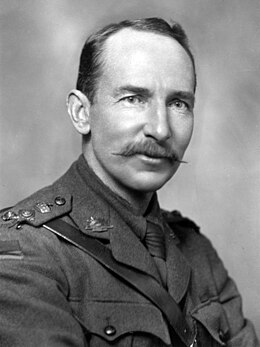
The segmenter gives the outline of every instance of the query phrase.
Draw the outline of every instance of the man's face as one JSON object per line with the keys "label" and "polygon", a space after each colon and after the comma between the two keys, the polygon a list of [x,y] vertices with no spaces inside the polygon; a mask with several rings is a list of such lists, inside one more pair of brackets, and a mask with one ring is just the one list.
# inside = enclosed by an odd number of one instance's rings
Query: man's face
{"label": "man's face", "polygon": [[94,102],[90,107],[90,139],[84,151],[85,156],[93,170],[102,180],[106,184],[120,195],[126,197],[134,192],[150,192],[155,191],[165,184],[175,173],[179,165],[177,159],[181,160],[188,145],[192,134],[193,124],[194,83],[194,73],[191,60],[185,51],[178,42],[168,37],[151,33],[136,31],[132,29],[124,29],[109,38],[106,43],[102,58],[104,62],[102,74],[99,80],[97,91]]}

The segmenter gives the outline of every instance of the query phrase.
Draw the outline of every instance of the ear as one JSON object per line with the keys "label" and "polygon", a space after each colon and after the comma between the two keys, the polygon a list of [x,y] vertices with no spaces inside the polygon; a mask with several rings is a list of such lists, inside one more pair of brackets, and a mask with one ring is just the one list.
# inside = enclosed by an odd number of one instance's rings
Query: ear
{"label": "ear", "polygon": [[80,91],[75,89],[71,91],[68,95],[67,100],[67,107],[69,115],[73,124],[75,128],[80,134],[84,135],[89,134],[90,130],[89,114],[90,104],[89,100],[88,100],[87,96]]}

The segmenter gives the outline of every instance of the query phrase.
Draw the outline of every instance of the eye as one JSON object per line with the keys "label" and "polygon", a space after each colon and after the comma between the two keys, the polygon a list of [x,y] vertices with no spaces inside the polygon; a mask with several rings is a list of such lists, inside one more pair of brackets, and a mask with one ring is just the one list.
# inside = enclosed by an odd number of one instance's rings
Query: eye
{"label": "eye", "polygon": [[132,95],[124,97],[119,101],[124,102],[132,105],[136,105],[144,103],[144,100],[142,96],[138,95]]}
{"label": "eye", "polygon": [[179,110],[187,110],[189,109],[189,105],[185,102],[179,99],[175,99],[173,100],[169,103],[170,108],[171,107],[174,107]]}

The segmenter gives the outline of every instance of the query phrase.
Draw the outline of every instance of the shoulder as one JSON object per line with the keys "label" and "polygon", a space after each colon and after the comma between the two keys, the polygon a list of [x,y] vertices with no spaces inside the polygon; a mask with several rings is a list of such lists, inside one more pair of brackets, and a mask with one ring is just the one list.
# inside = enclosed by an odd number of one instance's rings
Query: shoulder
{"label": "shoulder", "polygon": [[[14,279],[22,275],[26,280],[29,290],[33,288],[36,283],[42,286],[47,284],[51,287],[56,280],[59,284],[59,288],[65,291],[67,290],[67,274],[72,272],[70,264],[74,265],[71,260],[72,256],[55,235],[41,226],[50,220],[67,214],[71,207],[70,195],[55,186],[49,186],[37,192],[10,208],[6,208],[0,211],[0,268],[1,278],[12,288],[12,284],[9,275],[10,273]],[[8,276],[4,276],[8,273]]]}
{"label": "shoulder", "polygon": [[43,188],[40,190],[23,200],[18,203],[12,207],[6,207],[0,211],[1,226],[8,226],[8,228],[14,226],[17,228],[24,224],[30,225],[36,227],[38,227],[50,220],[60,217],[65,214],[69,213],[71,209],[71,194],[62,187],[54,185]]}
{"label": "shoulder", "polygon": [[182,245],[183,249],[187,248],[197,254],[198,252],[209,253],[216,252],[210,241],[201,231],[199,226],[192,220],[188,218],[183,216],[180,212],[175,210],[170,212],[168,211],[162,210],[162,215],[165,223],[169,226],[170,230],[174,233]]}
{"label": "shoulder", "polygon": [[173,228],[175,232],[178,233],[178,236],[183,236],[184,233],[185,235],[187,231],[194,231],[198,234],[200,232],[200,228],[195,222],[188,218],[183,216],[179,211],[175,210],[171,211],[161,210],[162,215],[165,222],[169,225],[172,230]]}
{"label": "shoulder", "polygon": [[[53,219],[67,216],[71,209],[71,195],[65,189],[58,185],[54,184],[38,191],[10,208],[5,208],[0,211],[0,259],[16,261],[19,261],[20,266],[31,264],[37,264],[47,269],[52,259],[56,260],[51,264],[65,264],[65,255],[66,251],[56,236],[43,227],[44,224]],[[0,262],[0,267],[6,266],[6,263]],[[14,263],[8,263],[10,266]]]}
{"label": "shoulder", "polygon": [[194,221],[189,218],[182,215],[179,211],[175,210],[170,212],[168,211],[162,210],[162,214],[164,221],[170,229],[170,234],[174,234],[175,238],[177,239],[177,243],[180,242],[183,251],[187,250],[187,251],[191,252],[193,256],[199,252],[197,251],[204,252],[210,252],[213,248],[209,240],[201,233],[200,228]]}
{"label": "shoulder", "polygon": [[200,228],[195,222],[188,218],[183,216],[180,212],[175,210],[170,212],[168,211],[162,210],[162,214],[164,222],[167,226],[166,231],[167,234],[167,231],[176,239],[176,243],[180,243],[180,248],[181,246],[183,252],[192,257],[192,258],[198,254],[206,253],[212,251],[212,246],[208,239],[200,232]]}

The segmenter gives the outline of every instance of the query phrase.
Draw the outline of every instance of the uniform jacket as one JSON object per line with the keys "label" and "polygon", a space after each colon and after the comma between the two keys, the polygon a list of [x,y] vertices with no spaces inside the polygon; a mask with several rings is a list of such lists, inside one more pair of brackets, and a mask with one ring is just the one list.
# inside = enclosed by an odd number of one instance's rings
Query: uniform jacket
{"label": "uniform jacket", "polygon": [[[9,209],[1,213],[2,217],[0,232],[0,346],[13,347],[20,346],[31,347],[40,346],[97,347],[101,346],[140,347],[171,346],[178,347],[182,346],[170,331],[163,315],[150,301],[114,276],[89,255],[42,227],[43,223],[59,217],[80,229],[81,232],[98,239],[109,247],[115,260],[126,266],[148,274],[160,282],[159,272],[152,258],[136,234],[115,207],[116,205],[101,198],[92,187],[97,184],[109,194],[108,188],[102,185],[88,167],[82,155],[71,167],[68,172],[52,185],[41,190]],[[241,298],[234,283],[229,277],[220,259],[208,239],[201,234],[194,223],[175,212],[171,213],[158,210],[159,218],[164,227],[166,247],[167,290],[180,305],[197,337],[194,346],[211,347],[215,346],[242,347],[255,347],[259,346],[252,324],[243,317],[241,306]],[[138,229],[143,220],[137,213],[134,219]]]}

